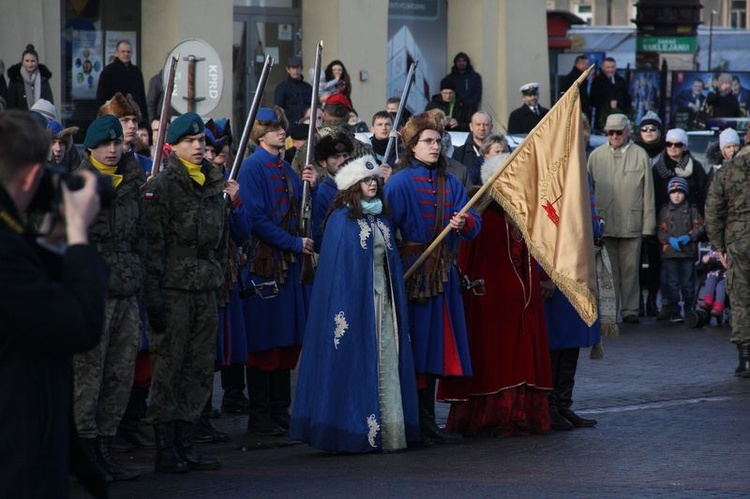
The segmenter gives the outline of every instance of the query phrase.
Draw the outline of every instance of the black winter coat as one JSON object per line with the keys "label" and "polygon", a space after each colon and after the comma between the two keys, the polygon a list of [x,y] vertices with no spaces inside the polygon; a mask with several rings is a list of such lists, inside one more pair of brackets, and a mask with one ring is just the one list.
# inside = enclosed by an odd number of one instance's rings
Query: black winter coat
{"label": "black winter coat", "polygon": [[146,98],[144,80],[140,69],[133,64],[126,65],[116,57],[113,62],[105,67],[100,76],[96,95],[97,105],[100,106],[113,97],[115,93],[120,92],[124,95],[130,94],[138,105],[141,113],[141,123],[149,123],[148,107]]}
{"label": "black winter coat", "polygon": [[[18,63],[8,68],[7,73],[9,79],[7,105],[8,109],[14,109],[29,110],[27,102],[25,86],[21,72],[22,63]],[[49,81],[53,75],[45,65],[39,64],[38,69],[40,74],[42,87],[40,97],[54,103],[52,91]]]}
{"label": "black winter coat", "polygon": [[104,497],[106,493],[104,479],[90,468],[81,468],[81,446],[76,437],[72,419],[73,387],[72,355],[92,348],[99,342],[104,323],[107,270],[99,255],[88,245],[70,246],[62,257],[41,248],[18,224],[19,217],[8,193],[0,186],[0,314],[0,438],[4,451],[0,455],[0,489],[4,498],[67,497],[69,465],[86,478],[81,481],[92,492],[90,479],[96,479],[96,497]]}

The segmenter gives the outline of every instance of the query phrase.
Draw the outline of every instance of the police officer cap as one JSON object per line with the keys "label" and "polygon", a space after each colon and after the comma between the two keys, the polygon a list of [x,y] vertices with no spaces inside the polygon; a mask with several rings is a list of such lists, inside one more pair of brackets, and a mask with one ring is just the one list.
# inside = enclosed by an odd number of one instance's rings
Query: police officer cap
{"label": "police officer cap", "polygon": [[174,120],[169,126],[166,138],[166,142],[170,144],[177,144],[183,137],[191,135],[196,135],[204,132],[205,127],[203,121],[199,115],[193,112],[189,112],[181,115]]}
{"label": "police officer cap", "polygon": [[525,84],[520,87],[520,91],[525,95],[534,95],[538,93],[539,85],[540,87],[539,83],[535,82],[530,82]]}
{"label": "police officer cap", "polygon": [[106,115],[94,120],[89,126],[84,141],[84,146],[91,149],[95,148],[103,142],[111,141],[123,137],[123,130],[119,119],[113,115]]}

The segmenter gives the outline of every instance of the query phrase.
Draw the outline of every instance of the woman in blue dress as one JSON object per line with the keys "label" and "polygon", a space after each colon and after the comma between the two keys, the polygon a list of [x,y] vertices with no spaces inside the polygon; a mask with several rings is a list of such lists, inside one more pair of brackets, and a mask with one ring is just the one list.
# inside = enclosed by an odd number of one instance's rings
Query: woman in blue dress
{"label": "woman in blue dress", "polygon": [[385,215],[376,159],[368,155],[351,160],[340,169],[336,177],[338,192],[326,222],[307,324],[289,435],[291,439],[307,442],[313,447],[326,451],[356,453],[399,450],[420,439],[415,372],[409,334],[403,272],[392,226]]}

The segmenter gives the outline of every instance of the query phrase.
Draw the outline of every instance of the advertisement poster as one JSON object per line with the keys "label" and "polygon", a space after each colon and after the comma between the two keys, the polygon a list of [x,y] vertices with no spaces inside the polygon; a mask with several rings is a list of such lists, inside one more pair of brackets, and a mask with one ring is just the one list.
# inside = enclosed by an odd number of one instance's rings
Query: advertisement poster
{"label": "advertisement poster", "polygon": [[406,108],[413,113],[423,112],[432,95],[438,94],[441,79],[448,74],[449,70],[445,39],[447,32],[446,0],[421,0],[399,1],[390,0],[389,5],[388,23],[387,80],[387,97],[401,97],[409,68],[412,62],[419,61],[414,84],[411,89]]}
{"label": "advertisement poster", "polygon": [[132,54],[131,63],[137,65],[137,54],[136,31],[107,31],[105,38],[105,64],[110,64],[115,59],[115,55],[118,42],[125,40],[129,41],[132,47]]}
{"label": "advertisement poster", "polygon": [[[696,118],[699,124],[711,118],[711,111],[706,102],[706,97],[713,92],[718,92],[716,85],[717,74],[710,72],[673,72],[672,76],[671,101],[671,118],[672,126],[683,128],[687,130],[704,127],[696,125]],[[740,112],[738,118],[747,118],[750,98],[750,72],[733,72],[728,74],[732,77],[731,94],[737,100]]]}
{"label": "advertisement poster", "polygon": [[631,98],[631,104],[633,111],[633,121],[638,124],[642,117],[649,111],[653,111],[658,114],[660,107],[660,88],[661,76],[658,71],[639,70],[631,71],[631,79],[629,83],[629,94]]}
{"label": "advertisement poster", "polygon": [[77,100],[86,99],[95,99],[99,78],[104,66],[100,31],[73,31],[71,40],[72,48],[71,68],[72,82],[72,98]]}

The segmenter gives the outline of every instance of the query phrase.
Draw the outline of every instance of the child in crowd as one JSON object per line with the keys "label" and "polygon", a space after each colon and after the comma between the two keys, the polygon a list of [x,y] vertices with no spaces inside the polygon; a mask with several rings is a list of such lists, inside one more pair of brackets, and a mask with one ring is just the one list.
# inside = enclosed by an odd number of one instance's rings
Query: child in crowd
{"label": "child in crowd", "polygon": [[725,309],[726,289],[726,270],[717,252],[712,250],[705,254],[702,259],[702,263],[707,272],[706,278],[703,289],[703,293],[700,306],[714,317],[721,318]]}
{"label": "child in crowd", "polygon": [[685,307],[690,307],[693,301],[695,286],[694,263],[697,257],[697,241],[703,233],[703,220],[697,208],[687,203],[688,182],[683,177],[672,177],[666,186],[670,201],[662,207],[659,217],[658,238],[662,246],[662,305],[670,308],[670,320],[675,323],[683,320],[679,303],[681,295]]}

